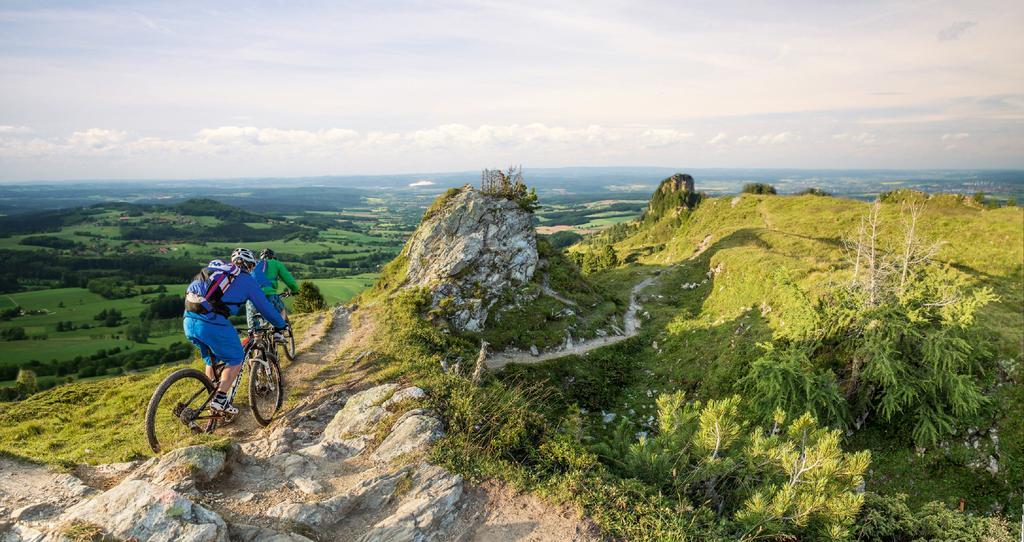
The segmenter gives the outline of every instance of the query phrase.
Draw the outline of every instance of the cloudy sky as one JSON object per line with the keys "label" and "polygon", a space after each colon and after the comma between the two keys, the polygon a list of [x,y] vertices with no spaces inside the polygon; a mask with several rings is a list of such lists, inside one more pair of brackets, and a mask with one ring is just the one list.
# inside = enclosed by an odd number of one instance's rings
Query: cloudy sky
{"label": "cloudy sky", "polygon": [[193,2],[99,1],[61,2],[0,0],[0,180],[281,176],[469,170],[520,162],[526,166],[631,165],[694,167],[915,168],[1024,168],[1024,1],[998,0],[893,2],[810,0],[786,2],[495,1],[407,2]]}

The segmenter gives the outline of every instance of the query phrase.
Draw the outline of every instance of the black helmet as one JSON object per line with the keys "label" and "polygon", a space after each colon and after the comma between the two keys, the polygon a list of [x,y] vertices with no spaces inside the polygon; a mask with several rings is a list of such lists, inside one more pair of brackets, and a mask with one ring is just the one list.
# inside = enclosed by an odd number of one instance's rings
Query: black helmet
{"label": "black helmet", "polygon": [[260,258],[265,260],[270,259],[275,259],[275,252],[270,248],[264,248],[260,253]]}

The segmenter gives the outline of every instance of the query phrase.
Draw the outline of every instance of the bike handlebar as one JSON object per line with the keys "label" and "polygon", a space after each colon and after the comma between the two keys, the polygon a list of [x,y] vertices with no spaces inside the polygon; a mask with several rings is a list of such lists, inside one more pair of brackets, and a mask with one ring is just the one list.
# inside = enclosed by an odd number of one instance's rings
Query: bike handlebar
{"label": "bike handlebar", "polygon": [[282,328],[270,327],[261,327],[253,329],[248,330],[248,334],[252,335],[256,333],[263,333],[274,332],[284,330],[288,328],[288,326]]}

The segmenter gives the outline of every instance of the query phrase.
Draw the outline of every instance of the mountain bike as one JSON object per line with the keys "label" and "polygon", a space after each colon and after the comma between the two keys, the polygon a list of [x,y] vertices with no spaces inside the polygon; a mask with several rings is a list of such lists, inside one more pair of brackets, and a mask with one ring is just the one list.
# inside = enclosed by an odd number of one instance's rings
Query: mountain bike
{"label": "mountain bike", "polygon": [[[157,453],[188,440],[194,435],[213,432],[217,427],[233,420],[234,415],[212,411],[208,406],[215,396],[225,367],[225,363],[215,362],[214,367],[215,378],[212,382],[204,372],[190,368],[181,369],[169,375],[155,390],[146,411],[146,433],[151,449]],[[284,393],[284,383],[278,360],[272,328],[262,327],[250,333],[244,345],[245,358],[242,368],[230,389],[229,396],[232,404],[247,367],[250,371],[248,387],[248,400],[253,417],[262,426],[268,425],[283,403]]]}

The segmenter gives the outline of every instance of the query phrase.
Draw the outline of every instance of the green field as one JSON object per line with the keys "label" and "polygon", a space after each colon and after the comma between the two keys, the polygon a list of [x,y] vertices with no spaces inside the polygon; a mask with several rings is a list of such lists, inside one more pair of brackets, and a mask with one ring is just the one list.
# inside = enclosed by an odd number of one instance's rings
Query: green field
{"label": "green field", "polygon": [[646,201],[609,199],[603,200],[569,204],[554,204],[544,205],[537,213],[537,218],[540,225],[545,227],[568,226],[580,233],[590,233],[596,230],[600,230],[616,224],[633,220],[639,217]]}
{"label": "green field", "polygon": [[[81,288],[60,288],[8,294],[0,297],[0,303],[8,307],[16,304],[27,312],[39,312],[39,314],[28,314],[0,323],[0,330],[16,327],[22,327],[29,337],[47,335],[45,340],[25,340],[0,342],[0,365],[19,365],[30,360],[48,361],[52,359],[65,359],[81,355],[90,355],[99,350],[120,347],[124,349],[162,347],[181,339],[176,326],[156,324],[148,345],[133,343],[124,337],[124,329],[127,325],[139,322],[139,316],[146,307],[142,300],[155,298],[160,294],[146,294],[122,299],[110,300]],[[105,309],[117,309],[124,315],[124,323],[116,327],[104,327],[93,317]],[[57,323],[70,321],[77,326],[85,324],[91,328],[62,332],[56,332]],[[184,284],[166,285],[169,294],[184,289]]]}
{"label": "green field", "polygon": [[[31,360],[46,362],[55,359],[62,360],[81,355],[88,356],[100,350],[107,350],[118,347],[123,350],[159,348],[183,340],[179,319],[153,322],[153,331],[147,344],[139,344],[126,339],[124,331],[126,327],[139,321],[139,316],[147,306],[142,301],[156,297],[160,294],[146,294],[123,299],[109,300],[82,288],[58,288],[53,289],[14,293],[0,296],[0,308],[9,308],[17,305],[27,312],[35,312],[0,323],[0,330],[16,327],[23,328],[28,336],[45,338],[0,342],[0,365],[19,366]],[[375,281],[377,274],[363,274],[352,277],[312,280],[320,288],[328,304],[333,305],[346,302]],[[106,309],[117,309],[124,315],[124,323],[115,327],[104,327],[92,317]],[[76,327],[86,325],[91,328],[57,332],[58,322],[72,322]],[[179,294],[186,284],[168,284],[168,294]]]}
{"label": "green field", "polygon": [[586,223],[575,226],[576,229],[581,230],[589,230],[602,229],[617,224],[630,221],[636,218],[636,214],[630,214],[626,215],[622,215],[605,217],[593,217]]}
{"label": "green field", "polygon": [[364,274],[358,276],[336,279],[316,279],[312,280],[320,289],[325,299],[329,305],[334,305],[347,302],[363,290],[373,285],[379,275],[377,274]]}

